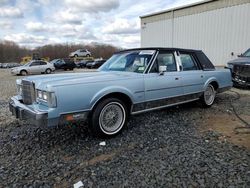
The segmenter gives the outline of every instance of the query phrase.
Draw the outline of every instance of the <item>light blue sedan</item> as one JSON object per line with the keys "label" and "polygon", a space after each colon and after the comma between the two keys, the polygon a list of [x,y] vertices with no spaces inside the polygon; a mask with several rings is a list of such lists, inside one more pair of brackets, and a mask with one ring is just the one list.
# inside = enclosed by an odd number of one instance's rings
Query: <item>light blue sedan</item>
{"label": "light blue sedan", "polygon": [[33,76],[27,77],[21,80],[17,80],[18,95],[11,98],[9,103],[10,111],[18,118],[27,120],[39,125],[52,127],[62,125],[68,122],[73,122],[81,120],[88,120],[91,129],[96,136],[113,136],[120,132],[127,122],[129,115],[131,115],[198,100],[206,107],[210,107],[214,102],[216,93],[230,89],[232,85],[230,71],[227,69],[216,70],[213,65],[203,52],[198,50],[191,50],[172,48],[141,48],[127,50],[116,53],[103,65],[95,72]]}

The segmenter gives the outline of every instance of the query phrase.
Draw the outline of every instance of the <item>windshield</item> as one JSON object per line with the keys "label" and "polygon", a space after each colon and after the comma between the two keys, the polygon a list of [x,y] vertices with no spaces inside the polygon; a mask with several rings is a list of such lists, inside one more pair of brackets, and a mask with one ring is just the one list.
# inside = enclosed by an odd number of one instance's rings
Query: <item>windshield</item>
{"label": "windshield", "polygon": [[29,66],[32,62],[31,61],[27,63],[22,66]]}
{"label": "windshield", "polygon": [[55,59],[49,62],[52,64],[53,64],[57,62],[58,60],[59,62],[59,59]]}
{"label": "windshield", "polygon": [[143,73],[146,68],[148,65],[152,57],[155,52],[155,50],[143,50],[139,51],[136,51],[124,52],[116,54],[115,54],[102,65],[99,69],[101,71],[117,71],[130,72]]}
{"label": "windshield", "polygon": [[246,57],[250,57],[250,49],[248,49],[242,56]]}

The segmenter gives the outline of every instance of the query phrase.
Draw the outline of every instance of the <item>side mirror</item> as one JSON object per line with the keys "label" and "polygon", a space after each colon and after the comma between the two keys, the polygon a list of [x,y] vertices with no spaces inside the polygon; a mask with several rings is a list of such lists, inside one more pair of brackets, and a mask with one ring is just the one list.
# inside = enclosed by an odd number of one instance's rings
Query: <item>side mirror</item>
{"label": "side mirror", "polygon": [[159,73],[160,75],[164,75],[164,72],[168,71],[167,70],[167,66],[159,66]]}

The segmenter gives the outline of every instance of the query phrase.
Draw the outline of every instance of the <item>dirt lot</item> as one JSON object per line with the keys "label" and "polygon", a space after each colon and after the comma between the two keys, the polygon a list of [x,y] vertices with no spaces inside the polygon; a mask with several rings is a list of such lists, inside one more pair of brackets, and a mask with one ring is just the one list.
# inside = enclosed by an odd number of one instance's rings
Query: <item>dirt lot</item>
{"label": "dirt lot", "polygon": [[[249,123],[250,119],[250,91],[235,89],[218,95],[214,105],[208,109],[201,108],[200,104],[196,102],[132,117],[128,125],[122,133],[114,138],[106,140],[106,146],[98,145],[102,140],[93,137],[89,132],[87,125],[80,123],[72,127],[66,127],[59,129],[46,129],[15,120],[8,111],[8,98],[15,94],[15,79],[23,77],[11,76],[8,70],[0,70],[0,187],[72,187],[74,183],[81,180],[85,187],[250,187],[250,136],[249,129],[243,128],[246,126],[238,117]],[[84,70],[75,70],[79,72]]]}

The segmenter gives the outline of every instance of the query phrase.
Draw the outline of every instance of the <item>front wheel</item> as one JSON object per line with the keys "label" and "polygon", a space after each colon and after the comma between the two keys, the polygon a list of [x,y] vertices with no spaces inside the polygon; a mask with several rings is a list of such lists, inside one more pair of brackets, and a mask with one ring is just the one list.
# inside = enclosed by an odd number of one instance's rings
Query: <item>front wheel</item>
{"label": "front wheel", "polygon": [[201,98],[201,101],[204,107],[211,107],[213,105],[216,95],[216,91],[213,86],[212,84],[209,84],[206,88]]}
{"label": "front wheel", "polygon": [[21,70],[20,73],[22,76],[26,76],[28,74],[26,70]]}
{"label": "front wheel", "polygon": [[97,136],[101,137],[108,136],[113,136],[119,133],[126,124],[127,123],[128,115],[127,108],[125,104],[120,100],[115,98],[107,98],[109,99],[105,99],[98,104],[94,110],[92,116],[90,120],[90,127],[94,135]]}

